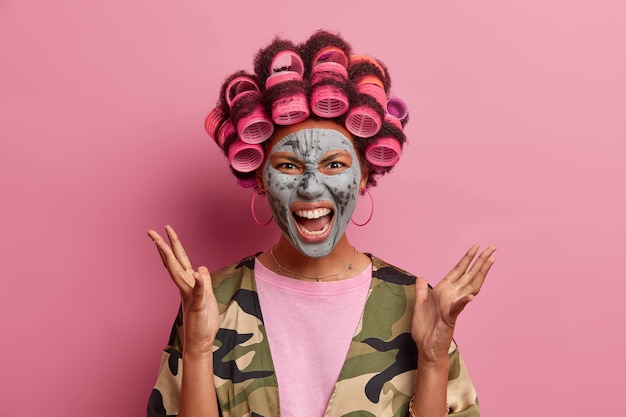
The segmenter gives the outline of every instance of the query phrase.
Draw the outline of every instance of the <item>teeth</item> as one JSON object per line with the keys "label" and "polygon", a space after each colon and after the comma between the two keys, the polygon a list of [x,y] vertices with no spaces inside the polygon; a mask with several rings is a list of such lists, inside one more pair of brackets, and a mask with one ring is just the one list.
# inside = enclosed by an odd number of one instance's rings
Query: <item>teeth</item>
{"label": "teeth", "polygon": [[326,224],[321,230],[317,231],[310,231],[299,224],[297,224],[297,226],[302,233],[309,236],[314,236],[321,235],[327,231],[330,226],[330,224]]}
{"label": "teeth", "polygon": [[300,210],[295,212],[296,215],[303,218],[314,219],[316,219],[327,215],[331,213],[331,210],[327,208],[320,208],[322,209],[306,210]]}

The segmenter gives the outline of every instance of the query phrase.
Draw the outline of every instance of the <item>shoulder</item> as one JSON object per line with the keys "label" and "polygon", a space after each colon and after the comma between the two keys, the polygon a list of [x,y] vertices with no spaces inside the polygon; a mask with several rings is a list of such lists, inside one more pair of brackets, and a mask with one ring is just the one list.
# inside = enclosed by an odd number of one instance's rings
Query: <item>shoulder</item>
{"label": "shoulder", "polygon": [[255,259],[255,255],[251,255],[244,258],[238,262],[232,265],[211,272],[211,277],[214,288],[218,287],[224,282],[232,279],[236,279],[247,273],[252,273],[254,269]]}
{"label": "shoulder", "polygon": [[389,283],[401,285],[414,285],[417,277],[413,274],[405,270],[391,264],[371,254],[367,254],[372,260],[372,271],[373,277]]}
{"label": "shoulder", "polygon": [[240,293],[256,293],[256,287],[254,281],[254,273],[255,255],[251,255],[230,266],[222,268],[211,273],[212,284],[214,293],[216,298],[220,304],[226,304]]}

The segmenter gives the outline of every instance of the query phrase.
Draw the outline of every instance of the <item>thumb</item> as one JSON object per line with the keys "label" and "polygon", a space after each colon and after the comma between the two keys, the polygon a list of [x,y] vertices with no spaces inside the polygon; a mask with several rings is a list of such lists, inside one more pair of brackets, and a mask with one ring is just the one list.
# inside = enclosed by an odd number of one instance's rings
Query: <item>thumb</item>
{"label": "thumb", "polygon": [[415,305],[419,306],[423,304],[428,301],[429,293],[429,289],[427,281],[421,277],[416,278],[415,290],[416,294]]}
{"label": "thumb", "polygon": [[193,273],[194,282],[194,286],[192,290],[190,308],[194,310],[201,310],[204,306],[204,288],[205,284],[204,280],[202,276],[198,271]]}

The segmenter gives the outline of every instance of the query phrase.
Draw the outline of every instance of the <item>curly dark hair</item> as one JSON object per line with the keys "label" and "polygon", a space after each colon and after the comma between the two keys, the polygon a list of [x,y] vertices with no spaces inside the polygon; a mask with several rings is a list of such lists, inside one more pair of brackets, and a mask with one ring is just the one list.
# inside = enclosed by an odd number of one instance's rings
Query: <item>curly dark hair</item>
{"label": "curly dark hair", "polygon": [[[391,87],[391,79],[387,68],[382,62],[368,55],[353,55],[351,46],[338,34],[319,29],[303,43],[298,45],[289,40],[275,37],[270,44],[259,50],[253,61],[254,73],[238,71],[226,78],[222,86],[216,107],[207,115],[206,128],[227,156],[233,143],[241,140],[256,144],[254,149],[263,153],[267,151],[268,139],[276,126],[293,124],[305,119],[333,120],[346,127],[352,135],[361,162],[368,170],[367,188],[376,185],[376,177],[389,173],[399,158],[399,154],[390,162],[380,162],[368,155],[368,151],[382,139],[395,140],[401,150],[406,140],[403,129],[408,120],[407,114],[400,117],[387,109],[387,101]],[[265,128],[253,130],[256,142],[243,139],[242,122],[253,112],[264,115]],[[330,88],[344,99],[330,105],[312,106],[323,88]],[[244,173],[231,166],[231,170],[241,185],[248,187],[256,186],[256,176],[253,168]],[[307,104],[294,111],[281,114],[282,108],[299,99]],[[323,72],[315,67],[325,63]],[[225,128],[228,123],[232,124],[230,129]]]}

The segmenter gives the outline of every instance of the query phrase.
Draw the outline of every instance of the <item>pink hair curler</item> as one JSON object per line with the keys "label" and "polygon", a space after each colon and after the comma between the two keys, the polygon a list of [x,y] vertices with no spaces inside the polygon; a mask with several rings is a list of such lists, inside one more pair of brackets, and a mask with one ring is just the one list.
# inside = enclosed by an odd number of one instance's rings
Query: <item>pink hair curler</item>
{"label": "pink hair curler", "polygon": [[335,62],[323,62],[318,64],[313,68],[311,76],[312,91],[311,94],[311,110],[317,115],[321,117],[332,118],[343,115],[349,109],[349,100],[345,93],[339,88],[331,84],[321,85],[315,85],[326,80],[332,80],[345,83],[348,76],[347,70],[341,65]]}
{"label": "pink hair curler", "polygon": [[242,97],[248,94],[260,92],[259,88],[255,81],[249,76],[239,76],[230,81],[226,89],[226,93],[225,95],[226,101],[230,108],[232,108],[233,104]]}
{"label": "pink hair curler", "polygon": [[253,177],[254,178],[244,178],[246,179],[237,178],[237,184],[244,188],[251,188],[255,187],[259,184],[258,183],[257,179]]}
{"label": "pink hair curler", "polygon": [[219,147],[223,148],[225,142],[228,137],[232,134],[236,132],[231,120],[227,120],[226,122],[222,124],[218,130],[217,135],[215,139]]}
{"label": "pink hair curler", "polygon": [[388,99],[386,105],[385,104],[386,113],[401,121],[405,120],[408,114],[408,107],[402,99],[395,97]]}
{"label": "pink hair curler", "polygon": [[230,161],[230,165],[237,171],[245,173],[256,170],[263,163],[264,153],[262,147],[257,144],[252,144],[246,143],[240,140],[237,140],[231,144],[228,152],[228,156]]}
{"label": "pink hair curler", "polygon": [[387,103],[387,97],[385,91],[376,84],[364,83],[357,86],[357,90],[361,93],[366,94],[375,98],[378,103],[379,103],[384,109]]}
{"label": "pink hair curler", "polygon": [[384,122],[385,121],[391,124],[397,128],[401,130],[403,130],[403,127],[401,123],[397,118],[392,116],[388,114],[385,114],[384,118]]}
{"label": "pink hair curler", "polygon": [[293,95],[277,99],[272,105],[272,118],[277,125],[292,125],[298,123],[307,119],[310,114],[306,96],[303,94],[293,94]]}
{"label": "pink hair curler", "polygon": [[394,165],[399,161],[401,153],[401,146],[397,139],[390,137],[383,137],[376,140],[366,148],[365,155],[368,162],[375,166],[382,167],[389,167]]}
{"label": "pink hair curler", "polygon": [[276,73],[267,78],[265,86],[268,90],[275,86],[288,81],[301,81],[301,77],[298,73],[291,71],[282,72]]}
{"label": "pink hair curler", "polygon": [[311,96],[311,111],[318,116],[326,118],[334,118],[342,115],[349,109],[349,99],[340,89],[332,85],[322,85],[318,86],[313,86]]}
{"label": "pink hair curler", "polygon": [[337,63],[333,62],[325,62],[316,65],[313,69],[311,73],[311,84],[315,84],[319,82],[324,80],[331,79],[341,82],[345,82],[347,80],[348,76],[347,70],[341,65]]}
{"label": "pink hair curler", "polygon": [[[308,118],[310,114],[306,97],[303,91],[297,91],[289,95],[279,98],[272,103],[272,118],[275,123],[281,125],[290,125],[298,123]],[[279,72],[267,78],[266,88],[269,89],[275,86],[288,81],[301,81],[300,75],[292,71]]]}
{"label": "pink hair curler", "polygon": [[219,128],[227,121],[221,109],[217,107],[211,110],[207,115],[205,119],[205,129],[210,137],[217,141],[217,137]]}
{"label": "pink hair curler", "polygon": [[350,61],[343,50],[337,47],[333,46],[323,47],[314,57],[313,60],[313,66],[319,65],[323,63],[327,63],[331,62],[340,64],[346,69]]}
{"label": "pink hair curler", "polygon": [[367,138],[375,135],[380,129],[382,125],[382,121],[378,113],[370,107],[366,105],[359,105],[350,109],[346,117],[345,124],[347,130],[356,136]]}
{"label": "pink hair curler", "polygon": [[277,53],[272,60],[271,65],[271,74],[269,78],[276,74],[284,72],[294,72],[298,74],[301,80],[304,72],[304,65],[302,60],[298,53],[294,51],[290,50],[284,50]]}
{"label": "pink hair curler", "polygon": [[262,106],[259,102],[253,110],[237,121],[237,129],[238,135],[242,141],[251,144],[255,144],[263,142],[271,136],[274,130],[274,126],[271,120],[267,116]]}

